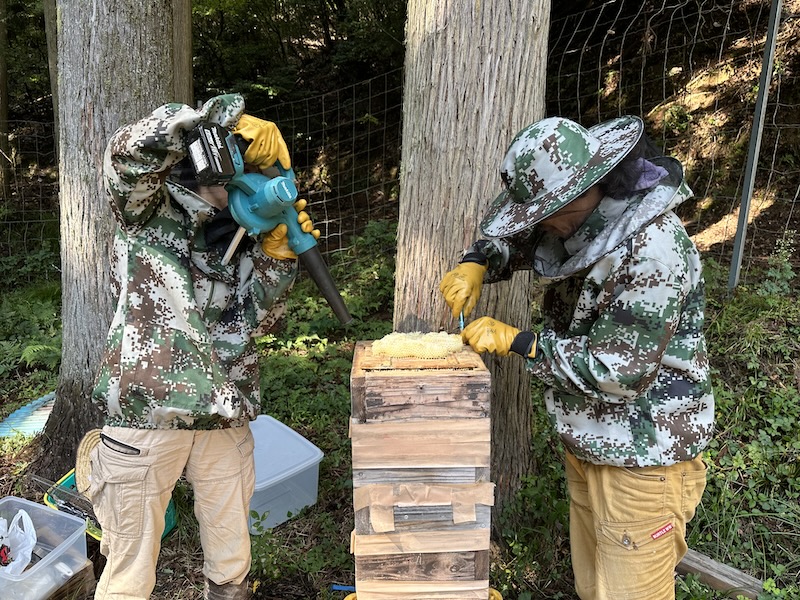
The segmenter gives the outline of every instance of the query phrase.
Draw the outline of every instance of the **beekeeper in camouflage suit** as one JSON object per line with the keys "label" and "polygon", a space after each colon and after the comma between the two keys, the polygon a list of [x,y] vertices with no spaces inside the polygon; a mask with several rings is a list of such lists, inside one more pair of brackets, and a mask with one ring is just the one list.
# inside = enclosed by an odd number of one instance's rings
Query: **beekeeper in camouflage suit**
{"label": "beekeeper in camouflage suit", "polygon": [[705,488],[706,468],[700,456],[713,434],[714,404],[703,334],[704,294],[700,255],[673,209],[691,195],[678,161],[651,153],[639,118],[626,115],[587,129],[564,118],[548,118],[528,126],[514,138],[500,168],[505,187],[480,224],[484,236],[465,252],[459,265],[442,279],[440,288],[455,317],[473,311],[483,284],[509,278],[515,270],[530,269],[547,285],[543,303],[544,322],[540,332],[523,331],[484,315],[468,324],[461,337],[478,352],[522,355],[528,370],[548,385],[544,398],[550,418],[565,445],[570,507],[571,552],[577,593],[583,600],[674,599],[674,568],[686,552],[685,525],[693,516]]}
{"label": "beekeeper in camouflage suit", "polygon": [[[243,97],[234,94],[214,97],[197,110],[182,104],[165,104],[140,121],[117,130],[109,143],[104,158],[105,185],[117,226],[112,264],[119,298],[93,396],[107,414],[101,440],[91,453],[91,498],[102,529],[101,552],[108,558],[96,591],[96,599],[148,599],[153,589],[165,513],[176,481],[184,473],[193,488],[204,558],[205,598],[236,599],[248,597],[247,577],[251,560],[248,524],[249,503],[254,487],[253,439],[248,422],[257,416],[260,398],[255,338],[272,328],[283,312],[282,300],[297,273],[296,256],[288,249],[285,224],[266,234],[256,243],[244,243],[228,265],[222,265],[223,255],[237,228],[227,209],[227,197],[223,187],[191,189],[167,179],[174,166],[187,156],[186,133],[202,122],[217,123],[250,141],[244,157],[247,164],[265,168],[277,162],[289,169],[289,152],[276,124],[244,114]],[[297,216],[303,230],[319,235],[302,209]]]}

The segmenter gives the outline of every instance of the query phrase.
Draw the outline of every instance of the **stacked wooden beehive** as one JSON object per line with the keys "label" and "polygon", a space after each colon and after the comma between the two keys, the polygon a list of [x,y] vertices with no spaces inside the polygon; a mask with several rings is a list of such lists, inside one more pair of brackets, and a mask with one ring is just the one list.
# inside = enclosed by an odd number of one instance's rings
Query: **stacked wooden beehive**
{"label": "stacked wooden beehive", "polygon": [[358,600],[486,600],[489,596],[489,544],[494,488],[490,480],[490,374],[478,355],[467,347],[442,359],[392,358],[373,354],[371,341],[357,343],[351,374],[352,413],[351,430],[355,520],[351,549],[355,557],[356,589]]}

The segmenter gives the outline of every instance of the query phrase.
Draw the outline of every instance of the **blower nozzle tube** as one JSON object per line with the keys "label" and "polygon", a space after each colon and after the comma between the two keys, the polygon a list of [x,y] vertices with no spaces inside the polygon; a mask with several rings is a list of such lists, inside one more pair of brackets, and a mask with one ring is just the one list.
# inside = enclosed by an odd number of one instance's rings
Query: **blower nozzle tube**
{"label": "blower nozzle tube", "polygon": [[349,325],[354,319],[350,314],[341,296],[323,259],[318,246],[316,245],[299,254],[299,259],[341,323],[343,325]]}

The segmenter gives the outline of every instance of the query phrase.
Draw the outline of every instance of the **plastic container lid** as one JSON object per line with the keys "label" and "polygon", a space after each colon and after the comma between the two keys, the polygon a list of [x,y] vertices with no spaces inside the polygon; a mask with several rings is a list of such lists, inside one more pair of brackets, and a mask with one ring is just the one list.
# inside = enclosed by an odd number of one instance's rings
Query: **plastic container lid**
{"label": "plastic container lid", "polygon": [[268,415],[259,415],[250,425],[255,444],[254,454],[255,460],[255,489],[260,490],[292,477],[297,474],[320,462],[324,455],[320,449],[292,429]]}

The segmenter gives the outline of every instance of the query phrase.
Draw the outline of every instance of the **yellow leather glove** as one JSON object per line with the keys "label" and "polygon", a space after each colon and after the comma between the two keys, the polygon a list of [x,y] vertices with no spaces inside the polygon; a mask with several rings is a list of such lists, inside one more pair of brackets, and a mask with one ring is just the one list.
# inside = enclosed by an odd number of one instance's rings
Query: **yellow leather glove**
{"label": "yellow leather glove", "polygon": [[[281,260],[292,260],[298,257],[289,247],[287,234],[289,227],[285,224],[281,223],[268,233],[261,242],[263,252],[269,256]],[[303,210],[307,204],[305,198],[294,202],[294,207],[298,212],[297,220],[301,227],[301,230],[314,236],[315,240],[320,238],[320,231],[314,227],[313,223],[309,215]]]}
{"label": "yellow leather glove", "polygon": [[477,353],[489,352],[501,356],[507,356],[511,350],[524,357],[535,358],[537,349],[537,335],[529,331],[523,331],[489,317],[480,317],[465,327],[462,333],[462,340],[473,348]]}
{"label": "yellow leather glove", "polygon": [[453,318],[458,318],[460,314],[469,315],[474,308],[480,296],[483,279],[488,267],[474,262],[463,262],[447,273],[440,282],[439,288],[452,312]]}
{"label": "yellow leather glove", "polygon": [[288,148],[276,124],[244,113],[239,120],[233,133],[239,135],[250,143],[244,155],[244,162],[265,169],[274,165],[277,160],[283,168],[287,170],[291,168],[291,162]]}

